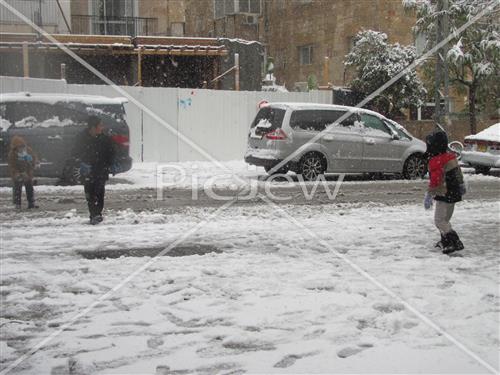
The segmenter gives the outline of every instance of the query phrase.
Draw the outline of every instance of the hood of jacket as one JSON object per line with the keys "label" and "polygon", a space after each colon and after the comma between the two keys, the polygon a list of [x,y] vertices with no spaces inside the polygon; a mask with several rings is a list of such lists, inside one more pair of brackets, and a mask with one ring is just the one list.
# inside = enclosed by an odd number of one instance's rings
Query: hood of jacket
{"label": "hood of jacket", "polygon": [[12,150],[21,148],[27,146],[26,142],[22,137],[18,136],[14,136],[11,141],[10,146]]}
{"label": "hood of jacket", "polygon": [[426,137],[427,153],[431,156],[438,155],[447,152],[448,148],[448,138],[446,133],[442,131],[437,131],[430,134]]}

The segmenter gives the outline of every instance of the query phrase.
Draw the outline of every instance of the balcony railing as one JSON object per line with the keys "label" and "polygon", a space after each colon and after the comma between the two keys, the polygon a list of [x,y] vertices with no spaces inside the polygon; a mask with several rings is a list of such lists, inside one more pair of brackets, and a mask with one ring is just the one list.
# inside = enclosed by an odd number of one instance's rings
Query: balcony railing
{"label": "balcony railing", "polygon": [[156,35],[157,29],[157,18],[131,17],[104,17],[89,15],[72,15],[72,28],[73,34],[115,35],[128,35],[133,36],[142,35],[146,36],[151,35]]}
{"label": "balcony railing", "polygon": [[[58,19],[60,16],[60,12],[55,1],[51,2],[41,2],[34,0],[7,0],[6,2],[34,23],[40,26],[53,26],[58,24]],[[2,6],[0,6],[0,24],[26,24],[18,16],[12,13]]]}

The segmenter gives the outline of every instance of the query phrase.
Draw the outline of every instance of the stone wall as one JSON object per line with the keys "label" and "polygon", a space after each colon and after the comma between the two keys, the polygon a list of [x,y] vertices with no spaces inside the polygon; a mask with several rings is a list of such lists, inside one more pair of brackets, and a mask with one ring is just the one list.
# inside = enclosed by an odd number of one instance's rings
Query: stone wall
{"label": "stone wall", "polygon": [[[418,121],[402,120],[400,122],[411,134],[420,139],[425,140],[425,137],[436,129],[435,122],[431,120],[427,121]],[[462,118],[458,119],[453,119],[451,124],[447,129],[450,141],[459,141],[463,143],[464,137],[471,134],[470,129],[469,120],[466,118]],[[479,132],[499,121],[498,119],[490,118],[486,117],[478,120],[477,128]]]}
{"label": "stone wall", "polygon": [[[343,65],[344,58],[350,49],[355,35],[362,29],[370,29],[387,33],[391,43],[412,44],[413,40],[411,28],[414,23],[414,18],[405,14],[401,0],[331,0],[327,1],[315,0],[308,2],[297,1],[265,0],[265,9],[262,21],[260,39],[268,45],[268,54],[274,58],[275,64],[275,74],[279,84],[286,84],[287,88],[292,89],[296,81],[307,81],[308,77],[313,74],[318,78],[319,84],[327,84],[323,80],[323,69],[325,57],[329,57],[328,68],[329,81],[335,85],[343,87],[350,78]],[[313,50],[312,63],[308,65],[301,65],[299,59],[299,47],[311,45]]]}

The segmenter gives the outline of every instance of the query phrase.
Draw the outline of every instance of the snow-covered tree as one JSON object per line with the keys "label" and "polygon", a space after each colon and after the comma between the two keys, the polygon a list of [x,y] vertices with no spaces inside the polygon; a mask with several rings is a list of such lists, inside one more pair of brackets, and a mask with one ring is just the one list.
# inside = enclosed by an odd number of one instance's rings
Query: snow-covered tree
{"label": "snow-covered tree", "polygon": [[[354,40],[354,45],[350,53],[346,56],[345,65],[354,68],[355,76],[349,87],[355,92],[365,96],[370,94],[408,67],[416,59],[416,52],[414,46],[403,46],[399,44],[390,44],[385,33],[368,30],[358,32]],[[389,117],[398,115],[402,108],[406,108],[412,105],[421,105],[426,93],[422,82],[414,69],[407,69],[399,80],[385,90],[373,100],[370,106]]]}
{"label": "snow-covered tree", "polygon": [[[499,90],[498,86],[500,66],[500,29],[499,14],[500,8],[498,0],[448,0],[448,11],[450,34],[454,32],[488,9],[480,19],[466,27],[464,31],[450,41],[450,47],[446,57],[448,61],[450,81],[465,86],[468,91],[468,107],[470,119],[470,129],[473,134],[477,132],[477,116],[478,108],[493,96],[498,98]],[[417,20],[413,30],[415,34],[424,34],[427,38],[427,51],[436,45],[436,21],[438,17],[442,16],[444,11],[437,10],[437,0],[403,0],[403,6],[408,10],[416,12]]]}

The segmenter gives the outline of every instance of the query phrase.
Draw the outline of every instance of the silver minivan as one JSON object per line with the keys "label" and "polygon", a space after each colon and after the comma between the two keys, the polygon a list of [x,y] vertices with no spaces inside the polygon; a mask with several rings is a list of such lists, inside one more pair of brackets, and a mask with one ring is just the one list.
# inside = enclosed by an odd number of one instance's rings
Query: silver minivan
{"label": "silver minivan", "polygon": [[271,103],[261,107],[251,126],[248,138],[248,146],[244,161],[250,164],[264,167],[268,173],[285,173],[291,170],[303,176],[304,180],[313,180],[323,173],[388,173],[401,174],[408,179],[420,178],[426,174],[427,168],[425,156],[426,147],[425,143],[415,138],[399,124],[375,112],[359,108],[334,105],[298,103]]}

